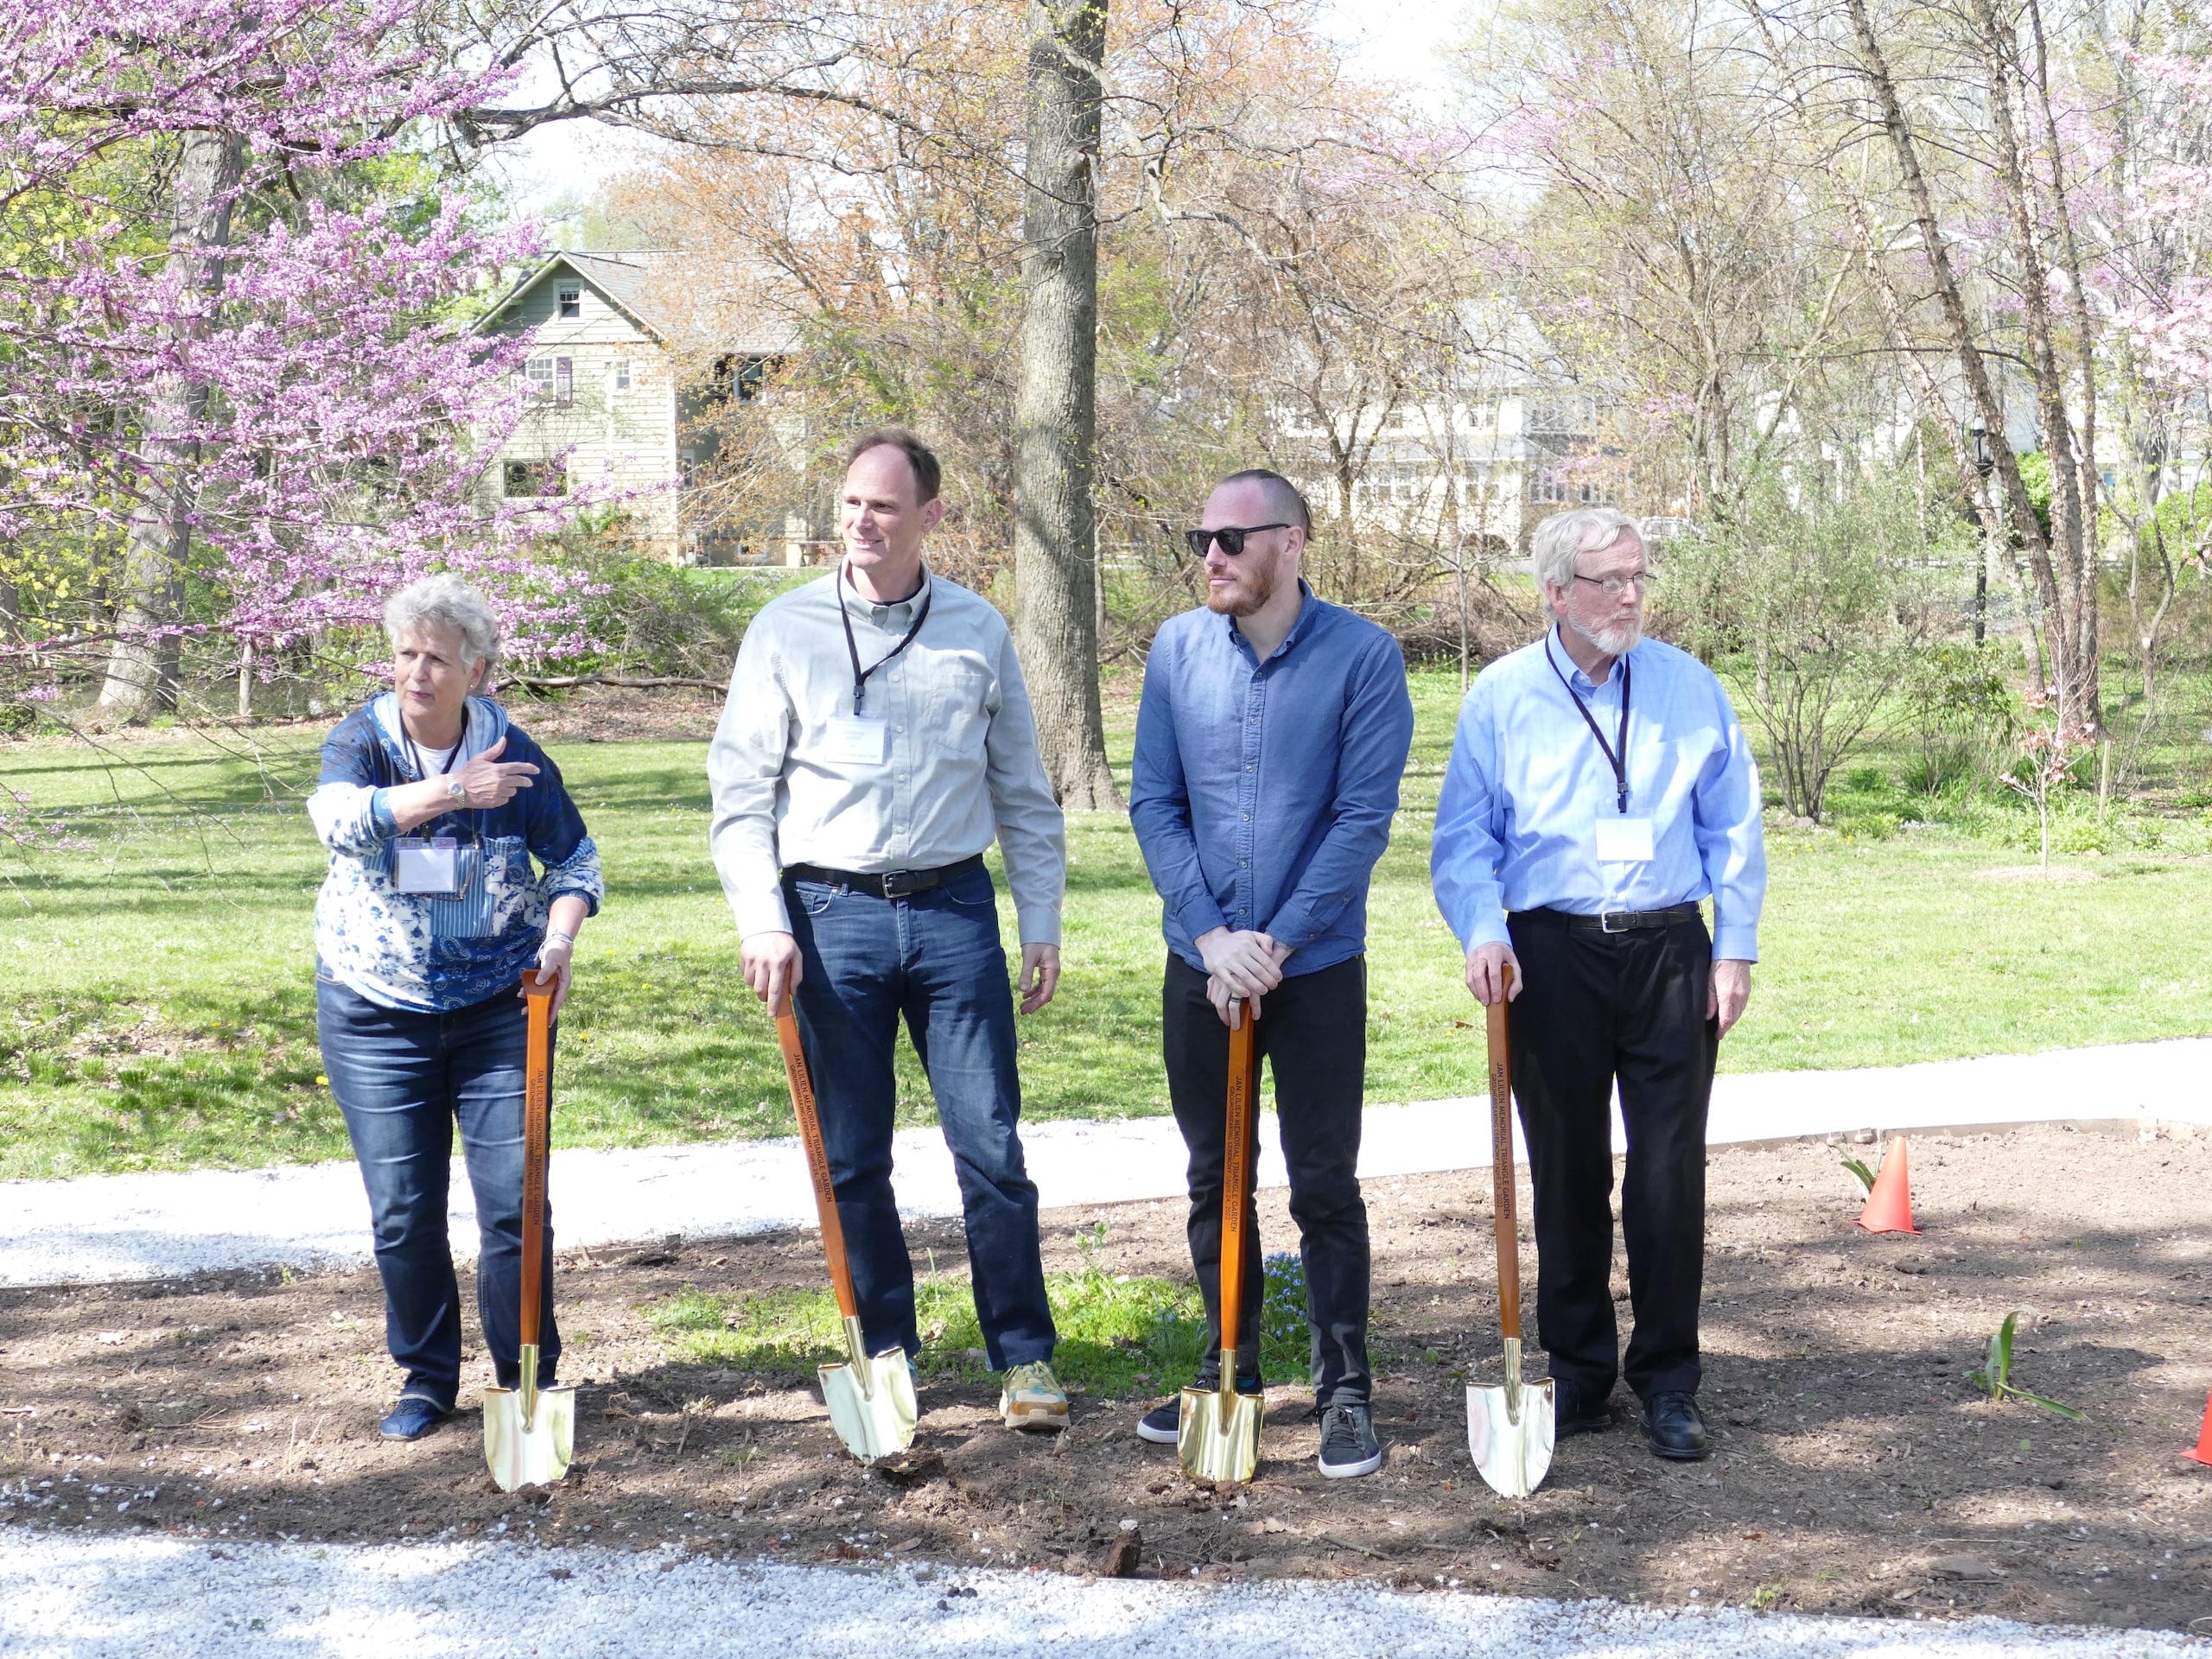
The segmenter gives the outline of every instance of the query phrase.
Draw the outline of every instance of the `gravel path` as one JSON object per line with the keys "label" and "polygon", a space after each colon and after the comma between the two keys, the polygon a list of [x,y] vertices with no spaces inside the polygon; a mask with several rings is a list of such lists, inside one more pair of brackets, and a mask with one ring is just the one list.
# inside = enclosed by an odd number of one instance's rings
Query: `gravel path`
{"label": "gravel path", "polygon": [[2212,1653],[2212,1643],[2162,1633],[2084,1630],[1980,1619],[1952,1624],[1639,1608],[1599,1600],[1565,1603],[1469,1593],[1404,1593],[1360,1585],[1303,1583],[1221,1586],[1077,1580],[1051,1573],[804,1568],[652,1553],[544,1549],[505,1544],[339,1548],[204,1542],[163,1537],[64,1537],[0,1528],[0,1653],[50,1659],[220,1659],[261,1655],[345,1659],[505,1659],[524,1653],[610,1659],[699,1659],[715,1654],[775,1655],[779,1659],[1050,1654],[1056,1659],[1317,1652],[1412,1659],[1557,1659],[1589,1655],[1661,1659],[1844,1659],[1845,1656],[2010,1659],[2030,1653],[2078,1659],[2152,1659]]}
{"label": "gravel path", "polygon": [[[355,1166],[340,1162],[270,1169],[97,1177],[68,1181],[0,1183],[0,1287],[156,1279],[218,1268],[357,1265],[368,1260],[367,1208]],[[2212,1071],[2212,1038],[1872,1069],[1724,1076],[1717,1084],[1708,1139],[1715,1145],[1789,1139],[1858,1130],[1931,1129],[2068,1120],[2152,1118],[2212,1124],[2203,1080]],[[796,1141],[775,1139],[631,1150],[575,1149],[556,1153],[550,1185],[559,1244],[573,1249],[687,1236],[731,1236],[814,1224],[812,1193]],[[1049,1208],[1180,1196],[1185,1155],[1171,1118],[1154,1117],[1103,1122],[1061,1122],[1030,1125],[1024,1133],[1031,1173]],[[1360,1172],[1370,1179],[1489,1166],[1487,1104],[1480,1096],[1367,1109]],[[951,1162],[937,1130],[902,1131],[895,1151],[901,1209],[915,1216],[957,1216],[960,1204]],[[455,1167],[451,1226],[456,1258],[474,1258],[475,1222],[467,1180]],[[1262,1186],[1285,1182],[1270,1119],[1262,1130]]]}

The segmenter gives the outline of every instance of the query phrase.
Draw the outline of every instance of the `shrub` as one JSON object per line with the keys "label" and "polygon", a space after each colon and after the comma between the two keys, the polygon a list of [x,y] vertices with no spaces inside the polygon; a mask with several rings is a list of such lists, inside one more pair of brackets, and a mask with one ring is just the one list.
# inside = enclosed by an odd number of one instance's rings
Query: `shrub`
{"label": "shrub", "polygon": [[1736,691],[1765,737],[1770,773],[1790,815],[1819,819],[1831,778],[1870,742],[1885,734],[1896,713],[1895,695],[1934,623],[1914,479],[1903,470],[1877,469],[1833,481],[1823,473],[1767,474],[1748,487],[1731,518],[1669,545],[1669,618],[1684,643],[1710,660],[1726,659],[1736,671]]}
{"label": "shrub", "polygon": [[1942,642],[1915,653],[1903,683],[1907,728],[1915,748],[1904,770],[1904,785],[1916,793],[1939,797],[1955,786],[1989,779],[1998,757],[2013,740],[2018,726],[2017,700],[2003,668],[2004,652],[1993,643]]}

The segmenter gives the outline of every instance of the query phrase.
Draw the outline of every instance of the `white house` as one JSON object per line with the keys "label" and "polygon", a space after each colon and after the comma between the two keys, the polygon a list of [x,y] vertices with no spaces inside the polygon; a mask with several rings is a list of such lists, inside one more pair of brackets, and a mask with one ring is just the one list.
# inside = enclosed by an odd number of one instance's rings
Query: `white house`
{"label": "white house", "polygon": [[[703,345],[681,337],[683,273],[674,252],[555,252],[520,278],[478,324],[480,332],[526,336],[531,346],[524,369],[534,398],[530,410],[503,447],[490,485],[509,498],[563,496],[583,486],[607,493],[639,543],[664,557],[685,562],[800,563],[815,529],[804,511],[775,515],[783,522],[738,534],[693,487],[709,471],[728,429],[723,407],[759,401],[773,367],[797,343],[790,326],[764,315],[741,330],[748,337]],[[770,446],[798,479],[804,472],[804,430],[778,426]]]}

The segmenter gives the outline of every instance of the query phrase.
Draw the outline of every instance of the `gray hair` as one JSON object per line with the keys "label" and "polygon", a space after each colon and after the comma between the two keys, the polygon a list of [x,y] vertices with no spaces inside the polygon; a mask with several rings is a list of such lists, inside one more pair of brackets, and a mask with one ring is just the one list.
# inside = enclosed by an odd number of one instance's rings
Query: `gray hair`
{"label": "gray hair", "polygon": [[[1624,529],[1642,539],[1641,531],[1634,518],[1611,507],[1587,507],[1565,511],[1545,518],[1536,528],[1531,540],[1532,569],[1541,586],[1567,588],[1573,581],[1580,552],[1599,550],[1611,544]],[[1592,531],[1603,533],[1591,544]]]}
{"label": "gray hair", "polygon": [[451,629],[461,637],[463,666],[490,665],[497,660],[500,632],[498,619],[480,592],[451,574],[439,574],[421,579],[393,593],[386,601],[383,618],[389,639],[396,648],[404,634],[427,625]]}

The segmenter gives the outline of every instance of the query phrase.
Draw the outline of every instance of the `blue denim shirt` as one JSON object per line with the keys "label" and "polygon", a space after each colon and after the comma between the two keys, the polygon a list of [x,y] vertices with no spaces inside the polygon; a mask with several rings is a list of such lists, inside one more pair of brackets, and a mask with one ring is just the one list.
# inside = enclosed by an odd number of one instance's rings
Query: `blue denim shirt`
{"label": "blue denim shirt", "polygon": [[1168,945],[1193,969],[1203,966],[1193,939],[1217,927],[1263,931],[1292,949],[1285,974],[1315,973],[1364,950],[1367,890],[1373,867],[1386,849],[1414,725],[1402,655],[1390,633],[1352,613],[1316,599],[1301,586],[1305,603],[1291,632],[1263,664],[1230,618],[1199,609],[1170,619],[1156,637],[1147,664],[1138,721],[1130,817],[1162,902]]}

